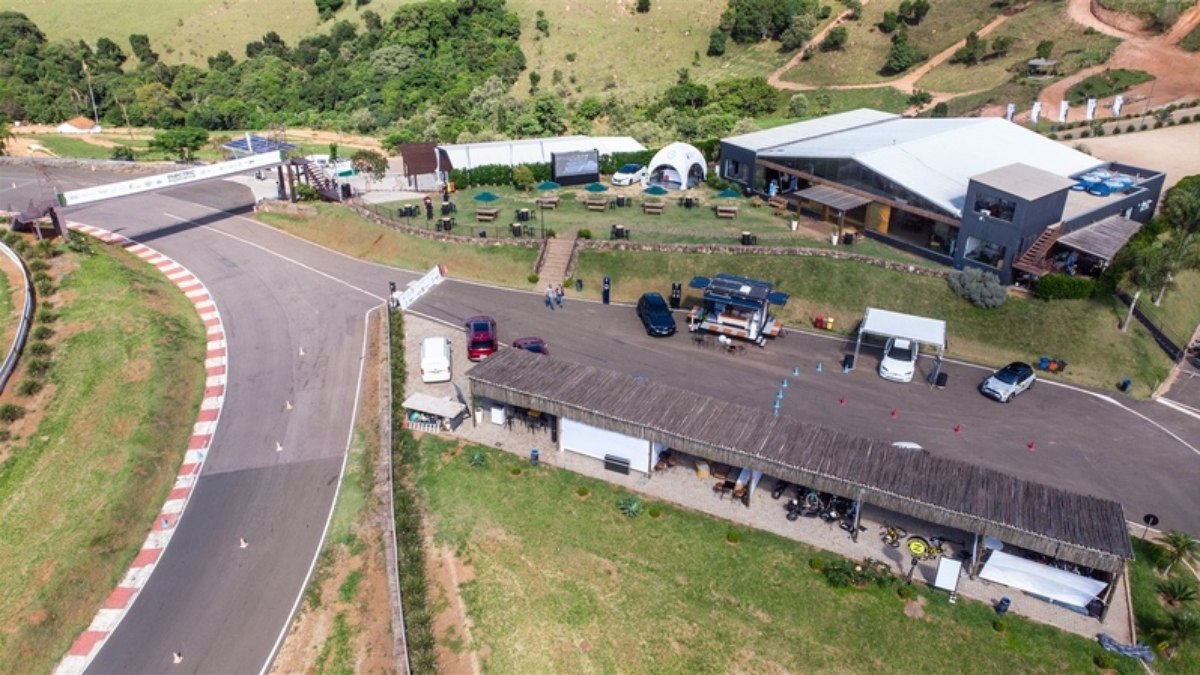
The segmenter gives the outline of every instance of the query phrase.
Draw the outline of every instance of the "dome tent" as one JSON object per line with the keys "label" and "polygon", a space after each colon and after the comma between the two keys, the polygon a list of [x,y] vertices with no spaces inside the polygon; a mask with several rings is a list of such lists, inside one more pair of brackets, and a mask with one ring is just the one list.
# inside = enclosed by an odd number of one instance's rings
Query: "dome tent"
{"label": "dome tent", "polygon": [[673,142],[664,147],[655,154],[648,166],[649,183],[672,189],[686,189],[702,183],[706,176],[706,164],[702,153],[692,145],[680,142]]}

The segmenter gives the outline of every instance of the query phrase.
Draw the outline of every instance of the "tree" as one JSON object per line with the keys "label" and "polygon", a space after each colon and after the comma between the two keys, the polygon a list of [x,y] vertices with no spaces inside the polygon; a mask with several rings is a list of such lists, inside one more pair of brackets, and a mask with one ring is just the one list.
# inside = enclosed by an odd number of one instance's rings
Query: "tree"
{"label": "tree", "polygon": [[882,33],[889,34],[895,31],[899,25],[899,21],[897,13],[889,10],[884,12],[882,19],[877,26]]}
{"label": "tree", "polygon": [[336,12],[344,6],[344,0],[314,0],[320,20],[325,21],[331,19]]}
{"label": "tree", "polygon": [[1053,40],[1041,40],[1036,47],[1036,57],[1040,59],[1050,59],[1055,44]]}
{"label": "tree", "polygon": [[383,179],[388,169],[388,161],[383,155],[375,151],[367,149],[361,149],[354,152],[350,157],[351,164],[355,170],[373,180],[378,181]]}
{"label": "tree", "polygon": [[149,143],[150,149],[178,155],[183,161],[190,162],[192,154],[206,143],[210,137],[207,130],[191,127],[182,127],[182,128],[157,131]]}
{"label": "tree", "polygon": [[236,63],[233,56],[226,50],[220,50],[216,56],[208,57],[207,62],[210,70],[225,71],[233,67]]}
{"label": "tree", "polygon": [[997,36],[992,42],[991,47],[992,52],[997,55],[1000,56],[1006,55],[1012,46],[1016,41],[1016,37],[1011,35]]}
{"label": "tree", "polygon": [[949,113],[948,105],[944,102],[938,102],[933,108],[930,114],[931,118],[944,118],[948,117]]}
{"label": "tree", "polygon": [[513,169],[512,176],[513,182],[516,187],[523,191],[527,191],[531,189],[535,182],[533,173],[531,168],[527,165],[522,164]]}
{"label": "tree", "polygon": [[35,53],[38,46],[45,43],[45,36],[35,23],[24,14],[13,11],[0,11],[0,55],[6,58],[20,54],[26,54]]}
{"label": "tree", "polygon": [[1166,651],[1169,659],[1173,659],[1177,655],[1180,648],[1193,641],[1200,635],[1200,616],[1193,612],[1187,611],[1171,614],[1169,624],[1166,629],[1166,633],[1170,645]]}
{"label": "tree", "polygon": [[1134,288],[1134,294],[1127,315],[1119,329],[1126,333],[1139,297],[1143,291],[1152,291],[1170,283],[1172,269],[1169,255],[1161,242],[1157,242],[1133,253],[1124,274],[1124,281]]}
{"label": "tree", "polygon": [[1200,175],[1194,175],[1183,178],[1167,192],[1163,200],[1161,210],[1161,216],[1166,222],[1169,228],[1183,234],[1194,235],[1200,234]]}
{"label": "tree", "polygon": [[927,56],[914,45],[909,42],[906,32],[902,30],[892,35],[892,45],[883,69],[886,74],[898,74],[925,60]]}
{"label": "tree", "polygon": [[539,9],[536,13],[535,29],[545,37],[549,37],[550,33],[550,24],[547,18],[546,18],[544,10]]}
{"label": "tree", "polygon": [[636,11],[639,13],[648,13],[650,10],[650,0],[637,0]]}
{"label": "tree", "polygon": [[980,38],[976,32],[972,31],[967,36],[964,45],[954,52],[950,59],[950,63],[962,63],[968,65],[974,65],[983,57],[986,49],[986,43]]}
{"label": "tree", "polygon": [[915,90],[909,97],[907,100],[908,105],[920,108],[932,102],[933,98],[932,94],[930,92],[922,90]]}
{"label": "tree", "polygon": [[1200,553],[1200,540],[1183,531],[1171,530],[1163,535],[1159,543],[1164,549],[1166,566],[1163,571],[1164,575],[1169,575],[1174,565],[1180,562],[1187,562],[1195,559]]}
{"label": "tree", "polygon": [[803,93],[796,93],[789,99],[788,108],[789,117],[802,118],[807,115],[809,108],[809,102],[807,96]]}
{"label": "tree", "polygon": [[7,123],[0,122],[0,155],[7,155],[7,143],[15,138],[14,137]]}
{"label": "tree", "polygon": [[148,67],[158,62],[159,55],[151,49],[150,41],[147,35],[143,34],[130,34],[129,40],[133,53],[139,60],[142,67]]}
{"label": "tree", "polygon": [[793,51],[802,47],[808,43],[818,22],[814,14],[804,13],[795,16],[786,30],[780,35],[781,51]]}
{"label": "tree", "polygon": [[830,51],[842,49],[848,41],[848,29],[844,26],[837,26],[829,31],[822,41],[820,46],[823,51]]}
{"label": "tree", "polygon": [[118,145],[113,147],[109,158],[115,161],[128,161],[130,162],[135,160],[135,153],[131,147],[124,145]]}
{"label": "tree", "polygon": [[725,54],[726,48],[727,34],[719,28],[714,28],[710,34],[709,44],[706,53],[709,56],[721,56]]}

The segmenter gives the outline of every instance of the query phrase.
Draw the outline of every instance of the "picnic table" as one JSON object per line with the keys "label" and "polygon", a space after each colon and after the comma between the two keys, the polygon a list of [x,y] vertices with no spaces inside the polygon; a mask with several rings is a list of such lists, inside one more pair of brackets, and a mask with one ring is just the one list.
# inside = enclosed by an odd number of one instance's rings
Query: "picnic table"
{"label": "picnic table", "polygon": [[560,202],[560,198],[557,196],[544,196],[537,198],[536,202],[539,207],[553,210],[557,208]]}
{"label": "picnic table", "polygon": [[589,211],[605,211],[610,208],[610,204],[608,198],[588,198],[583,202]]}
{"label": "picnic table", "polygon": [[735,204],[724,204],[715,206],[716,213],[716,217],[721,218],[736,218],[739,212],[739,206]]}
{"label": "picnic table", "polygon": [[492,222],[497,218],[500,212],[500,208],[478,208],[476,211],[476,217],[477,221],[486,222]]}
{"label": "picnic table", "polygon": [[643,212],[647,214],[658,215],[662,215],[665,209],[666,204],[663,202],[645,202],[642,204]]}

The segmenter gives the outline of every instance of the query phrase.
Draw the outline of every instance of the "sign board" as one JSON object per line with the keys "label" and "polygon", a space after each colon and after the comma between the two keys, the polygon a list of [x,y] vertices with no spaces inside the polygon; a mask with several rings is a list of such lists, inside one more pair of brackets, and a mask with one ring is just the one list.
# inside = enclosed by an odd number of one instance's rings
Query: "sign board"
{"label": "sign board", "polygon": [[440,265],[433,268],[419,279],[413,282],[403,291],[394,292],[390,298],[394,306],[398,306],[401,310],[405,310],[432,288],[443,281],[445,275]]}
{"label": "sign board", "polygon": [[956,559],[944,557],[940,557],[934,584],[935,588],[943,589],[952,593],[956,593],[958,580],[961,572],[962,562]]}
{"label": "sign board", "polygon": [[158,189],[169,188],[280,164],[283,160],[282,154],[276,151],[213,164],[195,166],[179,171],[137,178],[132,180],[63,192],[57,196],[60,206],[75,206],[107,199],[127,196]]}

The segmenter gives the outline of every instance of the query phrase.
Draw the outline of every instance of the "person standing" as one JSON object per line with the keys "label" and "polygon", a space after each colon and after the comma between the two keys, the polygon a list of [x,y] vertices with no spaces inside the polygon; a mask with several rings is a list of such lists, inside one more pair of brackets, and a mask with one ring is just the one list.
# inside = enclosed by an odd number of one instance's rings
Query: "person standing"
{"label": "person standing", "polygon": [[564,290],[561,284],[557,284],[555,288],[555,301],[558,307],[562,308],[564,304],[565,296]]}
{"label": "person standing", "polygon": [[545,300],[545,305],[553,311],[555,302],[554,290],[552,286],[548,284],[546,288],[544,302]]}

